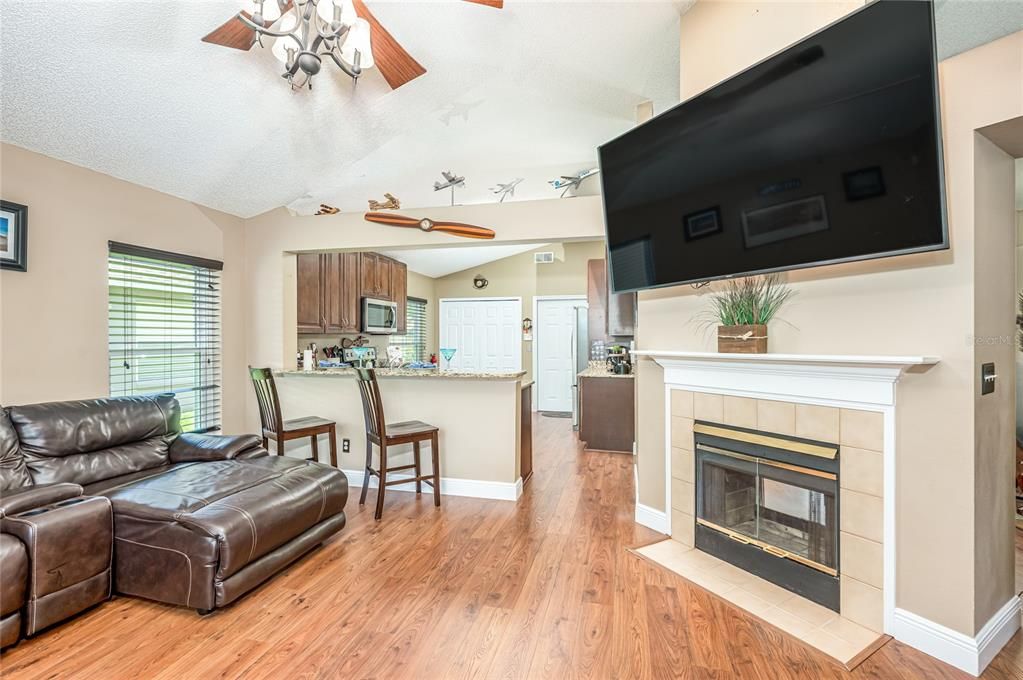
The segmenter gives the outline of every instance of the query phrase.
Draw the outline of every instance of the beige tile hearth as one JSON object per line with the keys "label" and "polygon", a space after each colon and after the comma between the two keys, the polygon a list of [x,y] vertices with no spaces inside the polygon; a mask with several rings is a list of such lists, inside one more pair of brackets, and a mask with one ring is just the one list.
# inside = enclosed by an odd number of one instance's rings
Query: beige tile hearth
{"label": "beige tile hearth", "polygon": [[837,613],[710,555],[674,540],[668,540],[632,550],[637,554],[679,575],[833,658],[851,670],[882,645],[886,637],[843,617]]}

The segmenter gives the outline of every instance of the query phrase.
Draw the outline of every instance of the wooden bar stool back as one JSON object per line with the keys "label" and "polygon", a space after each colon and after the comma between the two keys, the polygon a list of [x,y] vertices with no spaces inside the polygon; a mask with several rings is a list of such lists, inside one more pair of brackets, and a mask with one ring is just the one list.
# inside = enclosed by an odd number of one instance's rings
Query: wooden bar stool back
{"label": "wooden bar stool back", "polygon": [[[438,440],[438,428],[420,421],[409,421],[386,424],[380,392],[374,369],[355,368],[364,410],[367,443],[366,466],[359,505],[365,504],[370,476],[377,476],[379,481],[375,515],[376,520],[382,519],[385,486],[415,482],[417,495],[422,493],[422,481],[428,484],[433,488],[434,505],[440,507],[440,470]],[[409,443],[413,445],[414,463],[407,465],[388,468],[387,455],[388,447]],[[432,459],[432,475],[422,474],[420,444],[426,440],[430,443]],[[416,475],[412,478],[387,479],[387,474],[413,468]],[[374,443],[380,448],[380,470],[372,469],[372,456]]]}
{"label": "wooden bar stool back", "polygon": [[263,447],[268,448],[268,439],[276,440],[277,455],[284,455],[284,446],[286,441],[308,437],[311,441],[313,460],[318,460],[318,437],[322,434],[328,435],[330,451],[330,464],[337,468],[336,422],[315,416],[284,420],[282,417],[279,398],[272,370],[268,368],[253,368],[249,366],[249,371],[256,395],[261,419]]}

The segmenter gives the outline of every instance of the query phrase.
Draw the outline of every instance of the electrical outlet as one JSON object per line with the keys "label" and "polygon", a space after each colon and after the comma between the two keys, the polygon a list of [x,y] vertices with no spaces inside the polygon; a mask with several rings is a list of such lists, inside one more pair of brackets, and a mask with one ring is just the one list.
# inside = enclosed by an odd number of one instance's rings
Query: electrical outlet
{"label": "electrical outlet", "polygon": [[351,444],[350,439],[344,438],[342,441],[342,452],[347,453],[351,451]]}

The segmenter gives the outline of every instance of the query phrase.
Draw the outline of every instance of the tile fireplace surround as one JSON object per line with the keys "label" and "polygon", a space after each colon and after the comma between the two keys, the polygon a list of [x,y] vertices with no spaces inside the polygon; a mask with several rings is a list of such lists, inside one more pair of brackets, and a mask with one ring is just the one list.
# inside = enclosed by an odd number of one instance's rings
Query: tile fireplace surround
{"label": "tile fireplace surround", "polygon": [[[666,441],[665,460],[667,531],[680,548],[661,548],[660,553],[692,550],[693,554],[677,564],[706,564],[694,546],[696,506],[694,440],[694,423],[698,422],[745,428],[791,437],[839,444],[840,619],[861,631],[872,631],[877,635],[892,632],[895,609],[895,390],[897,381],[908,368],[933,366],[939,359],[925,356],[841,356],[766,354],[753,355],[660,351],[635,351],[635,355],[651,357],[664,368]],[[764,612],[743,604],[743,598],[734,598],[737,605],[764,619]],[[813,645],[813,635],[795,634]],[[833,653],[842,662],[850,660]]]}

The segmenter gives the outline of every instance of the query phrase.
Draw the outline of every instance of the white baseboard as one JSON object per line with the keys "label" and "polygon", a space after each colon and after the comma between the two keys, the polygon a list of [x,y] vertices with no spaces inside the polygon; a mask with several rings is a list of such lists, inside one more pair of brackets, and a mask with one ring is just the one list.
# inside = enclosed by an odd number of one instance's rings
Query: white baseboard
{"label": "white baseboard", "polygon": [[666,512],[654,509],[637,502],[635,508],[635,521],[637,523],[664,534],[668,534],[668,520]]}
{"label": "white baseboard", "polygon": [[1015,595],[986,623],[976,636],[972,637],[938,624],[906,610],[896,608],[893,615],[891,635],[902,642],[975,676],[980,674],[1020,627],[1021,599]]}
{"label": "white baseboard", "polygon": [[[521,496],[523,489],[523,483],[520,477],[515,483],[441,477],[441,495],[457,496],[499,500],[507,500],[516,501]],[[351,490],[360,488],[363,482],[364,470],[342,470],[348,479]],[[405,484],[398,484],[388,487],[388,491],[394,490],[409,492],[415,492],[415,486],[413,482]],[[402,474],[396,473],[388,476],[394,479],[412,478],[412,474]],[[377,489],[379,479],[371,476],[369,486]],[[423,493],[431,493],[429,485],[423,484]]]}

